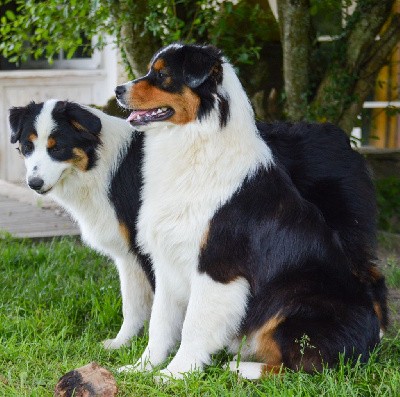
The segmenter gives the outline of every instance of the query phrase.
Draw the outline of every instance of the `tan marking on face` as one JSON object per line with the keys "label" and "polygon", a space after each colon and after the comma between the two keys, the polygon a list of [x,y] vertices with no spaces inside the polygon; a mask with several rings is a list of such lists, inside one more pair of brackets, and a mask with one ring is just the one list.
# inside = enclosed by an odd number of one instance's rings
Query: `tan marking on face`
{"label": "tan marking on face", "polygon": [[34,142],[37,138],[37,134],[33,133],[31,133],[28,137],[28,139],[29,141]]}
{"label": "tan marking on face", "polygon": [[49,149],[54,147],[55,145],[56,147],[56,143],[57,143],[55,139],[51,137],[49,138],[48,139],[47,144],[47,148],[49,148]]}
{"label": "tan marking on face", "polygon": [[122,222],[120,222],[119,225],[119,231],[121,235],[128,244],[130,244],[130,232],[126,224]]}
{"label": "tan marking on face", "polygon": [[67,160],[67,162],[69,162],[82,171],[86,171],[88,167],[89,161],[89,159],[85,151],[79,148],[73,148],[73,157],[71,160]]}
{"label": "tan marking on face", "polygon": [[74,120],[70,120],[71,125],[76,129],[79,131],[87,131],[87,129],[81,125],[78,121]]}
{"label": "tan marking on face", "polygon": [[188,123],[195,120],[196,118],[200,103],[200,99],[189,87],[184,87],[181,93],[170,93],[151,85],[147,80],[141,80],[130,88],[128,94],[129,98],[128,101],[129,108],[143,110],[164,107],[170,107],[176,112],[167,120],[173,123],[180,125]]}
{"label": "tan marking on face", "polygon": [[165,62],[163,58],[160,58],[156,60],[153,65],[153,69],[156,71],[158,71],[164,68],[165,68]]}
{"label": "tan marking on face", "polygon": [[274,335],[278,326],[284,321],[284,318],[278,315],[268,320],[258,331],[256,335],[257,343],[257,349],[256,356],[264,362],[270,367],[280,367],[282,363],[282,354],[280,348],[278,344],[274,339]]}

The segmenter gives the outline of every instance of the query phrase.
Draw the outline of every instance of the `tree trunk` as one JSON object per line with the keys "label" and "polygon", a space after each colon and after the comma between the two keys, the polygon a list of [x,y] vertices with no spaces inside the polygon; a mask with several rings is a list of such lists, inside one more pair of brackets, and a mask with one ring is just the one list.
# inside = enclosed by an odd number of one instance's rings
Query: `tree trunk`
{"label": "tree trunk", "polygon": [[371,56],[367,63],[360,71],[359,78],[353,89],[353,95],[354,101],[347,107],[344,110],[336,123],[345,131],[350,134],[357,117],[361,112],[363,104],[374,87],[376,79],[380,69],[387,63],[397,43],[400,42],[400,14],[395,14],[392,18],[385,31],[381,36],[380,40],[374,43],[370,51],[368,52]]}
{"label": "tree trunk", "polygon": [[281,31],[281,39],[283,51],[283,70],[285,83],[286,105],[286,110],[287,118],[291,120],[302,120],[306,115],[309,91],[309,62],[311,45],[310,40],[310,15],[309,10],[310,6],[308,0],[280,0],[278,3],[278,12]]}
{"label": "tree trunk", "polygon": [[141,20],[140,24],[134,22],[127,18],[121,25],[120,33],[118,39],[123,59],[128,69],[131,78],[136,78],[141,76],[146,73],[148,65],[152,56],[161,46],[161,42],[154,37],[152,33],[147,30],[144,25],[145,19],[149,12],[149,6],[148,1],[140,0],[131,1],[127,0],[115,1],[115,6],[111,8],[111,15],[114,20],[118,21],[121,16],[126,18],[126,15],[134,14],[136,21]]}
{"label": "tree trunk", "polygon": [[[399,39],[400,32],[397,15],[393,15],[389,24],[388,20],[394,0],[387,1],[375,0],[370,2],[360,1],[352,17],[348,22],[348,35],[343,40],[346,56],[337,60],[326,73],[318,88],[316,95],[310,106],[315,118],[321,120],[327,120],[339,125],[349,134],[355,123],[356,118],[361,111],[363,103],[372,89],[379,69],[385,64],[396,43]],[[386,22],[388,26],[379,41],[374,40],[382,30]]]}

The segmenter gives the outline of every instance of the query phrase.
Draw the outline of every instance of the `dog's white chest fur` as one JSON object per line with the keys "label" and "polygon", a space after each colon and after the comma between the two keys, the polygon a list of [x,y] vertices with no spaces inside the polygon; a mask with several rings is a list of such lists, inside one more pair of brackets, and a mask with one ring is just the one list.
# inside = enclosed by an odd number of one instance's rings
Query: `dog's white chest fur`
{"label": "dog's white chest fur", "polygon": [[[77,182],[82,185],[73,190],[68,191],[68,187],[63,188],[62,184],[55,189],[55,194],[51,194],[51,197],[69,211],[70,213],[79,223],[83,240],[90,246],[108,256],[113,258],[128,254],[130,248],[126,241],[120,236],[119,229],[119,223],[115,216],[114,210],[110,204],[103,187],[108,184],[101,185],[101,189],[96,189],[96,186],[85,185],[80,181],[78,176],[76,176]],[[69,181],[69,186],[75,182]]]}
{"label": "dog's white chest fur", "polygon": [[160,271],[177,272],[174,276],[180,278],[184,283],[190,279],[190,275],[195,269],[202,239],[212,217],[220,206],[227,201],[240,186],[247,175],[255,171],[265,157],[259,150],[260,146],[244,143],[238,146],[234,137],[227,133],[203,135],[194,132],[189,129],[165,128],[155,132],[147,133],[145,145],[144,178],[144,185],[142,197],[142,205],[139,216],[138,241],[144,251],[152,256],[156,274]]}

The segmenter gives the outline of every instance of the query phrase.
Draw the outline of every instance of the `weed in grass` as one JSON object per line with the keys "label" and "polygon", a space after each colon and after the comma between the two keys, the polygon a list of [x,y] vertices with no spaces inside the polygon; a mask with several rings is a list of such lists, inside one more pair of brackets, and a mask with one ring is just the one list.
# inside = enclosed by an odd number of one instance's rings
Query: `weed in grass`
{"label": "weed in grass", "polygon": [[[116,271],[107,259],[96,254],[73,239],[57,239],[47,242],[33,242],[29,240],[15,240],[6,235],[0,242],[0,397],[50,397],[59,378],[68,371],[94,361],[112,370],[124,365],[133,363],[141,354],[147,342],[146,335],[134,338],[130,346],[116,351],[105,351],[100,344],[101,340],[114,336],[119,329],[122,319],[118,277]],[[286,371],[284,375],[271,377],[255,382],[243,380],[222,367],[229,358],[223,352],[215,356],[212,365],[203,373],[193,373],[183,380],[173,381],[167,384],[155,384],[152,374],[115,374],[118,384],[120,397],[167,396],[217,396],[250,397],[267,396],[271,397],[346,396],[381,396],[400,397],[400,334],[392,333],[390,337],[384,338],[382,345],[373,355],[367,364],[356,363],[354,367],[344,362],[335,370],[325,370],[321,373],[313,375]]]}

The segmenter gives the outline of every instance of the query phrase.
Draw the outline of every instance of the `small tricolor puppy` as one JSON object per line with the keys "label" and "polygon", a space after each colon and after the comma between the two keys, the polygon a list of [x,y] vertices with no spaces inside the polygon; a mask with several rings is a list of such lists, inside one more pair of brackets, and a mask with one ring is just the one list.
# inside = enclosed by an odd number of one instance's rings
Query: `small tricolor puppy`
{"label": "small tricolor puppy", "polygon": [[109,116],[102,112],[73,102],[54,100],[49,100],[43,103],[31,103],[24,107],[15,107],[10,109],[11,143],[19,143],[19,149],[25,161],[26,169],[26,181],[30,188],[41,194],[47,194],[67,210],[78,223],[81,231],[83,240],[90,246],[114,260],[120,276],[124,321],[116,338],[104,341],[104,346],[110,350],[128,344],[132,336],[138,334],[144,323],[149,318],[153,295],[152,287],[154,283],[150,261],[139,252],[136,242],[136,223],[139,207],[139,197],[141,181],[142,136],[134,133],[133,128],[123,120]]}
{"label": "small tricolor puppy", "polygon": [[[260,135],[250,103],[232,67],[215,47],[173,44],[156,53],[145,76],[116,88],[117,97],[122,106],[133,110],[128,119],[135,128],[144,132],[143,182],[137,239],[143,253],[151,257],[155,278],[155,295],[150,320],[148,345],[136,365],[124,368],[148,370],[162,363],[179,340],[180,344],[177,354],[161,374],[176,377],[209,363],[212,354],[227,346],[234,354],[240,351],[241,361],[230,363],[230,368],[249,378],[259,378],[263,373],[280,371],[281,366],[309,372],[337,364],[341,353],[348,359],[367,360],[370,352],[379,342],[380,328],[386,325],[385,281],[372,263],[373,249],[366,246],[373,241],[375,207],[372,188],[362,160],[357,157],[350,159],[348,141],[330,125],[318,129],[341,138],[326,160],[333,170],[325,170],[323,153],[330,149],[317,146],[329,138],[320,139],[313,133],[306,139],[308,125],[281,125],[277,130],[293,129],[286,148],[284,141],[273,152]],[[354,164],[362,176],[359,187],[350,185],[348,178],[335,177],[335,171],[345,173],[345,164]],[[294,144],[296,138],[311,145],[305,149]],[[347,148],[343,158],[335,150],[340,146]],[[371,212],[371,223],[365,214],[369,208]],[[359,251],[352,249],[352,238]],[[282,162],[280,152],[286,160]]]}

